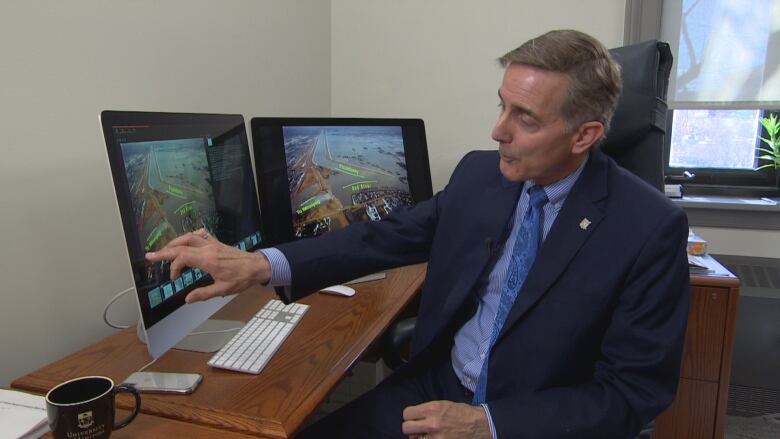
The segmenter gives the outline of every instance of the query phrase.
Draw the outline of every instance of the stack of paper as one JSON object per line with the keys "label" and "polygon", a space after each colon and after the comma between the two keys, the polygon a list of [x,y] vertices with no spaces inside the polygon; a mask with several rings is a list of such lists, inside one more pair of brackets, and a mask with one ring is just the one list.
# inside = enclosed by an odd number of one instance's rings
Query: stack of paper
{"label": "stack of paper", "polygon": [[705,274],[708,276],[722,276],[729,277],[733,276],[729,271],[714,258],[710,255],[697,256],[693,255],[688,255],[689,270],[691,274]]}
{"label": "stack of paper", "polygon": [[45,401],[44,397],[16,391],[0,389],[0,439],[26,439],[39,438],[49,431]]}
{"label": "stack of paper", "polygon": [[714,271],[709,265],[707,259],[701,256],[697,256],[688,254],[688,260],[689,272],[695,274],[700,274],[709,273]]}

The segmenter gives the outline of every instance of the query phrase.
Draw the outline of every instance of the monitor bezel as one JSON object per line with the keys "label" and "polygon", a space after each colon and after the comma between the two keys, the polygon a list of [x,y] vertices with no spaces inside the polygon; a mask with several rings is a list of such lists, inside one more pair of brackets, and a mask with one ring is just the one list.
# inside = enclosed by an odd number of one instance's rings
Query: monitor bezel
{"label": "monitor bezel", "polygon": [[[284,145],[283,127],[302,126],[330,126],[337,127],[360,126],[400,126],[402,131],[409,189],[415,203],[426,200],[432,196],[432,185],[424,122],[418,118],[363,118],[341,117],[256,117],[251,119],[252,140],[255,163],[255,172],[261,203],[260,209],[266,214],[264,218],[264,233],[267,240],[271,245],[276,245],[294,240],[292,208],[287,177],[286,155]],[[273,135],[273,139],[265,139],[265,135]]]}

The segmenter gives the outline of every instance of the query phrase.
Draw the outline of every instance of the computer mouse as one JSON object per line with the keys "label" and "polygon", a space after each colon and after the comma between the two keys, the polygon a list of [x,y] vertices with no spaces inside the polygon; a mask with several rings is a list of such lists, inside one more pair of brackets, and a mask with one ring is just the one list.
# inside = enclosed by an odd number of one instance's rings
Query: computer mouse
{"label": "computer mouse", "polygon": [[349,286],[343,285],[335,285],[320,289],[320,292],[323,293],[337,295],[345,296],[349,297],[355,295],[355,290]]}

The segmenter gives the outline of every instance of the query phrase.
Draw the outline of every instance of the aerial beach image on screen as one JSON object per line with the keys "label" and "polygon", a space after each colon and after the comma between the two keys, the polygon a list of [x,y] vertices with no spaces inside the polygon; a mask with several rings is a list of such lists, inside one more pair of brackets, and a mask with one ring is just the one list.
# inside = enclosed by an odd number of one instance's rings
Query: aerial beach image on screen
{"label": "aerial beach image on screen", "polygon": [[401,126],[346,126],[338,127],[296,126],[283,128],[289,187],[291,198],[295,237],[317,236],[330,230],[341,228],[353,222],[367,220],[377,221],[387,217],[395,208],[413,203],[409,188]]}
{"label": "aerial beach image on screen", "polygon": [[215,230],[219,220],[215,204],[205,147],[206,139],[201,138],[122,143],[121,147],[130,193],[135,223],[144,251],[153,251],[161,248],[171,240],[183,233],[204,227],[211,231]]}

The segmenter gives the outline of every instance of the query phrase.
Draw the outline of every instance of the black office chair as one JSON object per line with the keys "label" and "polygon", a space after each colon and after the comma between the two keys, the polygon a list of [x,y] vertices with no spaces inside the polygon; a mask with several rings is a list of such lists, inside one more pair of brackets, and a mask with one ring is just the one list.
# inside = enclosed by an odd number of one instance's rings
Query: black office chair
{"label": "black office chair", "polygon": [[620,165],[662,191],[664,182],[664,143],[667,111],[666,98],[673,58],[668,43],[654,41],[649,41],[643,43],[611,49],[611,54],[621,66],[624,85],[612,122],[610,131],[601,146],[602,150],[609,155]]}
{"label": "black office chair", "polygon": [[[610,131],[600,147],[620,165],[662,191],[664,182],[664,144],[667,106],[666,98],[673,57],[667,42],[650,41],[609,50],[621,67],[624,86],[612,122]],[[406,362],[409,343],[413,334],[416,321],[416,316],[399,321],[390,328],[383,338],[381,350],[383,361],[392,369],[396,369]],[[639,439],[651,438],[655,423],[652,422],[640,432]]]}

